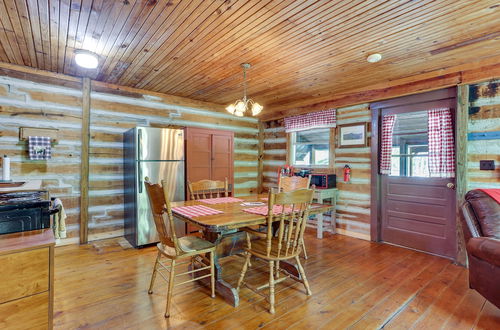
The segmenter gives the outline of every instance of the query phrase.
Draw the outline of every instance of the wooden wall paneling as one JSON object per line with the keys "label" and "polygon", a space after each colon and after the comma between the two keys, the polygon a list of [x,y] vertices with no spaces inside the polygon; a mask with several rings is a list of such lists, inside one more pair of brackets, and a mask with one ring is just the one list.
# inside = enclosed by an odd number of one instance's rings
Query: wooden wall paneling
{"label": "wooden wall paneling", "polygon": [[82,118],[81,141],[81,159],[80,182],[80,243],[84,244],[88,243],[88,224],[89,192],[89,155],[90,133],[90,123],[91,95],[90,97],[91,89],[91,83],[89,78],[83,78],[82,85]]}
{"label": "wooden wall paneling", "polygon": [[455,128],[456,126],[456,207],[457,231],[456,229],[457,236],[456,240],[457,244],[457,255],[456,262],[462,265],[466,265],[467,260],[465,243],[463,233],[461,221],[462,214],[461,209],[467,189],[467,133],[469,109],[469,87],[466,85],[461,85],[457,87],[457,102]]}

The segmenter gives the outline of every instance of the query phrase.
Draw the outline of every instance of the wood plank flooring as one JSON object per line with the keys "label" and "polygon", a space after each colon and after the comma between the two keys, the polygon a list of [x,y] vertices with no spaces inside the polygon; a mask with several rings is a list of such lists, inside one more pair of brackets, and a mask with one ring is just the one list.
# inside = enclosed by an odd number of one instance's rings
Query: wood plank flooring
{"label": "wood plank flooring", "polygon": [[[211,300],[208,289],[195,284],[177,287],[173,299],[172,317],[166,321],[163,316],[166,298],[166,283],[158,277],[153,295],[147,295],[147,289],[156,252],[154,247],[138,250],[132,249],[124,239],[98,241],[84,246],[69,246],[56,248],[55,273],[55,307],[54,328],[59,329],[91,328],[96,329],[162,329],[166,328],[187,329],[203,328],[212,329],[335,329],[339,328],[364,329],[392,328],[437,329],[500,329],[500,311],[476,292],[468,288],[467,271],[445,259],[385,244],[378,244],[344,236],[327,234],[323,240],[316,240],[313,233],[307,233],[306,242],[310,257],[304,264],[313,293],[310,297],[306,296],[302,285],[290,279],[276,286],[276,315],[268,314],[266,301],[246,288],[242,289],[239,308],[232,308],[219,297]],[[236,283],[244,258],[233,256],[223,261],[225,271],[224,278],[231,283]],[[268,279],[267,265],[256,259],[247,274],[247,281],[253,284],[263,283]]]}

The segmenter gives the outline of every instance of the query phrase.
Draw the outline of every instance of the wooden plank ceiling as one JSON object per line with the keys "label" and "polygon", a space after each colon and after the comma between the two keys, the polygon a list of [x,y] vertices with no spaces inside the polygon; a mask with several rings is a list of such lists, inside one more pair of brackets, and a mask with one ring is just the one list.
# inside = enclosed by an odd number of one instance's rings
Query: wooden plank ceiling
{"label": "wooden plank ceiling", "polygon": [[[324,101],[339,94],[388,81],[500,56],[500,5],[497,0],[463,1],[420,1],[344,0],[333,1],[275,0],[248,1],[224,0],[0,0],[0,61],[76,76],[88,76],[96,80],[192,98],[222,104],[229,104],[242,96],[242,76],[240,63],[249,62],[253,65],[248,74],[249,96],[265,106],[264,112],[279,111],[302,105]],[[100,55],[100,64],[97,70],[81,70],[74,64],[74,49],[87,49]],[[384,60],[375,64],[367,63],[366,58],[369,53],[381,53]]]}

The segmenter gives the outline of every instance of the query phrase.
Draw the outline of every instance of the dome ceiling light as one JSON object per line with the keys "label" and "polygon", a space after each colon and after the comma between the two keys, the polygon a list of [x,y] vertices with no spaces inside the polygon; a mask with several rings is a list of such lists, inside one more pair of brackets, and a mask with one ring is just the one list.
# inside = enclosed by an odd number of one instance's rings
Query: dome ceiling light
{"label": "dome ceiling light", "polygon": [[75,63],[81,67],[88,69],[93,69],[97,68],[99,63],[97,54],[94,53],[89,51],[83,50],[76,50],[75,53]]}

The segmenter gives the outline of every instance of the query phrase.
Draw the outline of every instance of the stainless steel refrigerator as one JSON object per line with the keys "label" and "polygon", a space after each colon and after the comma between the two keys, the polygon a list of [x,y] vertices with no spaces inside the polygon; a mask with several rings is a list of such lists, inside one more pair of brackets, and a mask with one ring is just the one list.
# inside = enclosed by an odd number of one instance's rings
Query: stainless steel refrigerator
{"label": "stainless steel refrigerator", "polygon": [[[144,178],[148,177],[152,183],[160,183],[165,179],[171,201],[180,201],[185,199],[184,131],[180,129],[173,129],[142,127],[136,127],[124,133],[124,162],[125,206],[125,236],[134,247],[141,247],[159,241],[144,184]],[[176,231],[178,235],[183,236],[185,225],[180,221],[176,220]]]}

